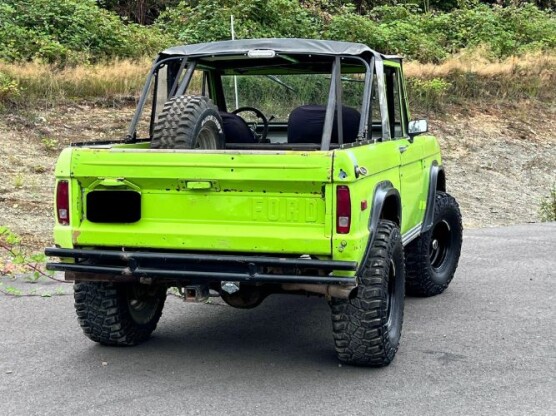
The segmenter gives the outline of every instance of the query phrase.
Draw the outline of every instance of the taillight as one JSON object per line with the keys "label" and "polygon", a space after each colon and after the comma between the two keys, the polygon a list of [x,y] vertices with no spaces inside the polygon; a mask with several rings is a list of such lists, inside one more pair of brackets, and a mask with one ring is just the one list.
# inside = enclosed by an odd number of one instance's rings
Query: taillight
{"label": "taillight", "polygon": [[69,213],[69,185],[68,181],[63,180],[58,182],[56,192],[56,208],[58,223],[62,225],[69,225],[70,220]]}
{"label": "taillight", "polygon": [[351,204],[349,188],[346,186],[338,186],[336,193],[336,230],[338,234],[345,234],[349,233],[350,229],[351,219]]}

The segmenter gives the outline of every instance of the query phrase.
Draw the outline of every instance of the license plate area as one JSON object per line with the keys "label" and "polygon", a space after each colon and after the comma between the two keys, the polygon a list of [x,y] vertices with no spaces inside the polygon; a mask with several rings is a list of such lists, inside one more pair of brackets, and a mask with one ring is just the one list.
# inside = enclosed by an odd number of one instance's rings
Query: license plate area
{"label": "license plate area", "polygon": [[89,192],[86,197],[86,217],[88,221],[95,223],[133,223],[141,220],[141,193],[130,190],[99,190]]}

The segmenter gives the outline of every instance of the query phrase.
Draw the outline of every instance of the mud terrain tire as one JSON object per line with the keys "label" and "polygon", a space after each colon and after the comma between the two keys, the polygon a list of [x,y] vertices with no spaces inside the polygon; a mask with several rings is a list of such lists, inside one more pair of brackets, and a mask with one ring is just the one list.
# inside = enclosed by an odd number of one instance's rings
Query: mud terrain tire
{"label": "mud terrain tire", "polygon": [[147,340],[155,329],[160,318],[166,297],[166,287],[160,287],[135,284],[116,284],[109,282],[77,282],[74,286],[75,307],[79,323],[86,336],[94,341],[105,345],[122,346],[132,346]]}
{"label": "mud terrain tire", "polygon": [[404,254],[399,227],[391,221],[380,220],[370,252],[362,273],[356,296],[350,300],[336,299],[331,300],[333,332],[336,350],[339,360],[344,363],[354,365],[376,367],[386,366],[393,360],[399,345],[403,320],[404,296]]}
{"label": "mud terrain tire", "polygon": [[427,297],[437,295],[443,292],[452,280],[459,261],[462,243],[462,219],[458,204],[454,198],[445,192],[437,191],[435,201],[433,223],[431,229],[406,246],[406,294],[414,296]]}
{"label": "mud terrain tire", "polygon": [[192,96],[186,95],[173,98],[164,104],[164,107],[154,125],[151,149],[221,149],[225,147],[223,128],[223,123],[217,108],[207,96]]}

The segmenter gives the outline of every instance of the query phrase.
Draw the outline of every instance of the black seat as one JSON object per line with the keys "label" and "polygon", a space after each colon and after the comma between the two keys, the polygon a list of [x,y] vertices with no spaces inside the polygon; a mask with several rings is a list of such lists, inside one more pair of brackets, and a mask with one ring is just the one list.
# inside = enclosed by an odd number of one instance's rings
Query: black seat
{"label": "black seat", "polygon": [[227,143],[244,143],[248,144],[257,142],[257,141],[252,131],[244,120],[238,115],[221,111],[219,113],[223,122],[223,128],[225,139]]}
{"label": "black seat", "polygon": [[[294,109],[289,116],[288,125],[288,143],[321,143],[322,136],[326,112],[326,106],[322,105],[304,105]],[[359,128],[360,114],[356,109],[342,105],[343,143],[350,143],[356,140]],[[334,115],[334,120],[331,138],[331,143],[338,143],[337,115],[335,110]]]}

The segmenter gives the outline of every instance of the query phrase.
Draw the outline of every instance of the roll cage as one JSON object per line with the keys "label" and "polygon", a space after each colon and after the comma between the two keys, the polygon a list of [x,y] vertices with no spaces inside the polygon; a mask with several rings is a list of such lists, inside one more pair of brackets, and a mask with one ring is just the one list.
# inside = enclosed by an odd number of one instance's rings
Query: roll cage
{"label": "roll cage", "polygon": [[[167,68],[166,82],[167,100],[184,94],[191,82],[195,70],[203,71],[202,92],[212,97],[220,111],[227,111],[221,79],[222,75],[247,75],[252,74],[273,76],[279,74],[331,74],[323,131],[320,145],[296,144],[293,148],[326,151],[336,147],[347,147],[387,140],[393,138],[393,92],[392,83],[386,73],[393,68],[401,70],[401,57],[385,56],[361,44],[329,41],[311,41],[299,39],[252,40],[230,41],[175,47],[162,52],[156,58],[148,75],[126,137],[126,142],[138,142],[137,126],[148,99],[152,84],[155,98],[160,81],[159,76],[161,68]],[[344,143],[342,116],[343,95],[342,74],[364,73],[364,84],[358,132],[355,142]],[[380,137],[371,137],[369,116],[373,93],[377,95],[380,115]],[[403,77],[400,77],[400,87],[402,121],[401,130],[406,135],[409,116]],[[157,100],[153,99],[150,121],[150,134],[151,138],[156,112]],[[331,142],[335,116],[337,120],[337,145]],[[260,146],[265,149],[274,146]]]}

